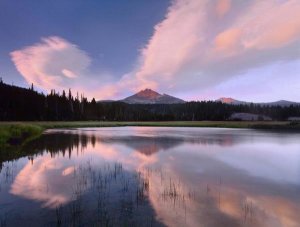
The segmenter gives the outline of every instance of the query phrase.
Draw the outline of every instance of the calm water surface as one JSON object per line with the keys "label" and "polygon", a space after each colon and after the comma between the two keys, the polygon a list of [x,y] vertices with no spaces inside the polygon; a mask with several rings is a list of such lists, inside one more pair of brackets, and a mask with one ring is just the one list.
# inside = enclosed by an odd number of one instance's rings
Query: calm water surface
{"label": "calm water surface", "polygon": [[3,163],[0,174],[0,226],[273,226],[300,226],[300,135],[295,133],[277,133],[243,129],[179,128],[139,127],[117,127],[68,130],[49,130],[39,139],[26,146],[24,150],[29,156]]}

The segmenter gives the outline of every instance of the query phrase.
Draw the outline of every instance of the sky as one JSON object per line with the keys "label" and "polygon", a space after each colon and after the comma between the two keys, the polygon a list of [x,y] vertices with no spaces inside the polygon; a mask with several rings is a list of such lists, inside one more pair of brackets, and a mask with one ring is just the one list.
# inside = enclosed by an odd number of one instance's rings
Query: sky
{"label": "sky", "polygon": [[35,88],[41,91],[48,92],[52,89],[59,91],[71,89],[85,94],[88,98],[105,99],[121,99],[147,87],[162,93],[166,93],[187,100],[214,100],[224,96],[246,101],[263,102],[281,100],[300,101],[300,0],[127,0],[38,0],[0,0],[0,75],[4,82],[28,88],[33,82]]}

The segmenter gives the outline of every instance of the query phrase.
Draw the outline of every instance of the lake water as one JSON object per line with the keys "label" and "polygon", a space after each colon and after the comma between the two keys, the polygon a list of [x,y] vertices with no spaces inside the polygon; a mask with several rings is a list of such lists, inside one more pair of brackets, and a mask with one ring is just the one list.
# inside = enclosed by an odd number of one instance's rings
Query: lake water
{"label": "lake water", "polygon": [[300,133],[280,133],[243,129],[188,128],[138,127],[117,127],[113,128],[91,128],[71,130],[49,130],[41,138],[27,145],[23,150],[31,155],[3,163],[0,175],[0,226],[223,226],[300,226]]}

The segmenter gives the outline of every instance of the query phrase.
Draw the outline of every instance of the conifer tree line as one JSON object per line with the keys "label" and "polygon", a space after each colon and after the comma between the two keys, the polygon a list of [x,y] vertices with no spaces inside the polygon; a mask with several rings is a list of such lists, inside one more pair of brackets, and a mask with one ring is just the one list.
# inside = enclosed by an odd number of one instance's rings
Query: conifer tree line
{"label": "conifer tree line", "polygon": [[296,105],[292,105],[287,107],[277,106],[266,106],[250,104],[251,105],[230,105],[212,101],[190,102],[182,104],[128,104],[121,102],[103,102],[97,103],[95,99],[89,100],[78,92],[74,95],[71,90],[64,91],[60,94],[54,90],[46,95],[35,91],[33,85],[28,89],[6,84],[0,79],[0,121],[64,121],[87,120],[118,121],[186,121],[209,120],[228,120],[231,114],[238,112],[259,114],[268,116],[275,120],[287,120],[289,117],[300,116],[300,106]]}

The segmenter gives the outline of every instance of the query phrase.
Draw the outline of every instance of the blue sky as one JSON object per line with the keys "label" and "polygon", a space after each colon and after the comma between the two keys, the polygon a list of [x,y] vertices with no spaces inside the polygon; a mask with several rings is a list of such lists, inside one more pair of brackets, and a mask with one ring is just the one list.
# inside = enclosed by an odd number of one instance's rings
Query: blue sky
{"label": "blue sky", "polygon": [[216,99],[223,96],[249,101],[273,101],[281,99],[300,101],[300,12],[300,2],[296,0],[249,0],[245,1],[235,0],[121,0],[55,0],[51,1],[41,0],[0,0],[0,75],[5,82],[27,87],[32,83],[39,89],[45,91],[52,89],[61,90],[71,88],[88,96],[100,99],[115,99],[123,97],[145,88],[151,88],[163,93],[167,93],[189,100],[199,100]]}
{"label": "blue sky", "polygon": [[62,37],[72,43],[74,43],[87,52],[93,60],[92,68],[103,68],[110,71],[117,76],[131,70],[135,61],[138,56],[140,48],[147,42],[153,31],[153,26],[163,19],[166,10],[170,3],[169,0],[150,1],[132,0],[127,1],[121,0],[55,0],[51,1],[45,0],[28,0],[24,1],[16,0],[0,0],[0,67],[2,70],[1,75],[6,82],[24,85],[26,85],[25,81],[15,68],[10,58],[9,53],[14,50],[39,42],[41,37],[57,36]]}

